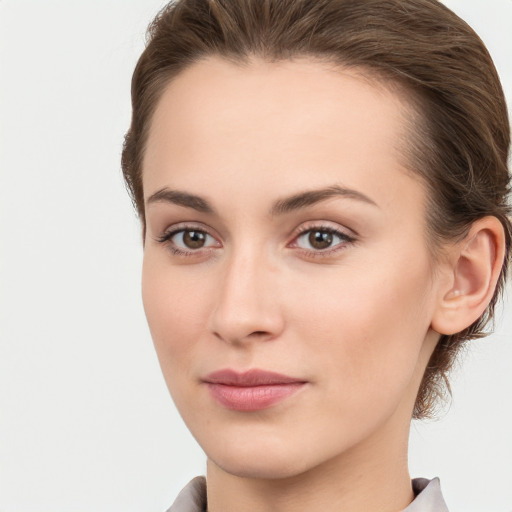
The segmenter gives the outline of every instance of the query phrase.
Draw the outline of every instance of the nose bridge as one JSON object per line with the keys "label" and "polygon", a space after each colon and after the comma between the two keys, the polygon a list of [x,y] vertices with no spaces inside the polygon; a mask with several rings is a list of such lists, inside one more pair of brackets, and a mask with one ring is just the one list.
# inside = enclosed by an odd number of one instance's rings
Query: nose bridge
{"label": "nose bridge", "polygon": [[277,271],[269,256],[265,251],[250,245],[241,245],[230,250],[224,262],[224,267],[220,281],[217,299],[212,318],[212,329],[217,336],[226,341],[235,342],[243,341],[254,337],[270,339],[278,335],[282,327],[282,320],[277,300]]}

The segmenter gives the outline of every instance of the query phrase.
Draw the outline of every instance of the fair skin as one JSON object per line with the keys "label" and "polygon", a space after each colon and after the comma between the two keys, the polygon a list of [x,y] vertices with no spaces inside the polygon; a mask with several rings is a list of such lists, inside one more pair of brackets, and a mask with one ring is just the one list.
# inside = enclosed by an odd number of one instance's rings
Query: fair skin
{"label": "fair skin", "polygon": [[[473,228],[465,242],[451,245],[439,261],[432,261],[425,228],[425,187],[405,168],[399,148],[406,138],[405,119],[409,110],[396,93],[354,72],[305,59],[271,64],[255,59],[243,67],[214,57],[192,65],[168,85],[152,119],[143,166],[146,218],[143,281],[144,306],[165,379],[183,419],[207,455],[208,511],[311,511],[392,512],[404,509],[413,499],[407,464],[407,441],[414,402],[425,367],[441,333],[457,332],[460,323],[471,324],[491,297],[502,250],[497,220],[488,217]],[[226,368],[241,373],[256,368],[291,376],[300,382],[297,393],[257,410],[235,410],[216,400],[206,381],[209,374]]]}

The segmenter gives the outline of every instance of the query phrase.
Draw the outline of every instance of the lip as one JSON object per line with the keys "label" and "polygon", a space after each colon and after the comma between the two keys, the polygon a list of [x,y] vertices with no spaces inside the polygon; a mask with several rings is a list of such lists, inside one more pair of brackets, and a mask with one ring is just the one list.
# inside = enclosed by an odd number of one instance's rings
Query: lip
{"label": "lip", "polygon": [[284,400],[297,392],[308,383],[304,380],[273,372],[257,369],[241,372],[230,369],[223,369],[209,374],[203,380],[214,399],[228,409],[248,412],[266,409]]}

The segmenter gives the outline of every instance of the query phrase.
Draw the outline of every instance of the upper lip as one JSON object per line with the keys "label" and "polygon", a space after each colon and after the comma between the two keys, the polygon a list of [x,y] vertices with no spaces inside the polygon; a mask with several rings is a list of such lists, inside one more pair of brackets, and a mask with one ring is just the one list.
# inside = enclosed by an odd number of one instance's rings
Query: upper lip
{"label": "upper lip", "polygon": [[207,383],[227,385],[231,386],[246,387],[270,385],[288,384],[293,383],[302,383],[306,382],[305,380],[269,371],[258,369],[253,369],[246,371],[240,372],[230,369],[223,369],[210,373],[202,380]]}

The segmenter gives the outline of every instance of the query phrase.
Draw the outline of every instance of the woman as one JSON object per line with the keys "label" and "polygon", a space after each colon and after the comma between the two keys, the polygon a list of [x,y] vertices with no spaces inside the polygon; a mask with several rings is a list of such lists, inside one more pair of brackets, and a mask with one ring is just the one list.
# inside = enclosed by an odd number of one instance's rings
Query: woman
{"label": "woman", "polygon": [[122,157],[124,175],[142,221],[144,245],[143,296],[146,314],[166,382],[183,419],[207,455],[207,482],[196,478],[182,493],[170,511],[295,510],[399,511],[446,510],[437,480],[411,480],[406,463],[410,420],[430,415],[447,385],[446,375],[464,342],[482,336],[504,282],[510,250],[507,162],[510,132],[503,93],[494,66],[482,42],[464,22],[436,0],[316,0],[181,0],[163,9],[151,26],[148,44],[135,70],[132,85],[133,116]]}

